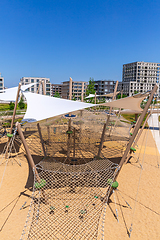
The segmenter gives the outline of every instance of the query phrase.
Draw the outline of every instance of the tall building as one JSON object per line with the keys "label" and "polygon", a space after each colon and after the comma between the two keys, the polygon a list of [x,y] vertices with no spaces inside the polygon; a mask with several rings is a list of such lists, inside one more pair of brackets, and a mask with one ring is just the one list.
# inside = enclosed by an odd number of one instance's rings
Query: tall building
{"label": "tall building", "polygon": [[0,75],[0,90],[3,90],[4,88],[4,79],[1,75],[1,72]]}
{"label": "tall building", "polygon": [[[74,99],[79,100],[81,99],[82,91],[85,96],[87,86],[87,82],[81,81],[72,81],[72,98],[76,98]],[[62,94],[61,92],[62,98],[69,99],[69,81],[65,81],[63,82],[62,83],[62,89],[61,87]]]}
{"label": "tall building", "polygon": [[122,82],[119,82],[118,86],[118,90],[120,91],[123,90],[123,93],[130,96],[134,94],[136,92],[145,92],[153,89],[154,85],[157,83],[158,86],[157,93],[159,96],[159,79],[160,63],[142,62],[134,62],[132,63],[124,64],[123,67]]}
{"label": "tall building", "polygon": [[51,96],[55,97],[54,96],[57,91],[61,97],[62,91],[62,84],[51,84]]}
{"label": "tall building", "polygon": [[31,83],[37,83],[30,88],[29,89],[30,92],[37,93],[38,89],[39,90],[39,94],[44,94],[43,92],[43,88],[42,86],[44,82],[44,84],[45,94],[51,96],[51,86],[50,79],[48,78],[43,78],[27,77],[22,77],[20,80],[21,84],[24,85]]}
{"label": "tall building", "polygon": [[109,80],[96,80],[94,81],[95,83],[95,89],[97,94],[100,95],[104,95],[109,93],[113,93],[114,91],[115,86],[116,82],[117,81]]}

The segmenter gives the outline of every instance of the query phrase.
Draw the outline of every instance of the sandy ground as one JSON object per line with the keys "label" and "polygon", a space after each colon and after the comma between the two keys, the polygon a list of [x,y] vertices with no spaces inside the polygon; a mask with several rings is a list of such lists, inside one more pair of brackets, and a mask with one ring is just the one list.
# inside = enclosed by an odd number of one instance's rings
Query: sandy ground
{"label": "sandy ground", "polygon": [[[136,158],[131,158],[128,163],[124,165],[120,174],[117,180],[119,183],[118,191],[112,194],[107,210],[105,220],[104,239],[108,240],[129,239],[128,232],[132,222],[132,228],[131,239],[140,240],[145,240],[150,239],[155,240],[160,239],[160,195],[159,178],[160,168],[157,167],[157,163],[160,159],[153,137],[150,131],[146,130],[145,129],[138,143],[139,150],[138,148],[135,156],[139,156],[139,162],[136,162]],[[25,156],[20,160],[22,165],[21,167],[14,161],[9,163],[6,169],[3,181],[0,190],[0,240],[15,240],[20,238],[26,219],[30,203],[31,191],[25,187],[29,172],[29,168]],[[0,181],[4,171],[5,165],[3,164],[0,168]],[[116,207],[118,211],[118,223],[116,216]],[[126,204],[125,200],[129,203],[132,209]],[[23,209],[21,209],[22,205],[27,201]],[[140,164],[144,166],[142,171]],[[145,143],[147,147],[145,149]]]}
{"label": "sandy ground", "polygon": [[[130,238],[134,240],[156,240],[160,239],[160,195],[159,178],[160,168],[157,167],[157,163],[160,159],[152,134],[150,130],[144,130],[142,135],[138,143],[139,148],[136,153],[136,157],[139,157],[139,161],[142,164],[143,161],[143,170],[141,170],[140,164],[137,162],[136,164],[136,158],[132,158],[128,163],[124,165],[119,176],[117,180],[119,183],[119,192],[117,191],[111,197],[109,205],[107,209],[105,221],[105,239],[114,240],[124,239],[129,239],[128,233],[132,223],[132,230]],[[118,211],[118,222],[116,218],[116,207]],[[132,209],[129,208],[124,199],[129,203]],[[137,195],[137,201],[135,200]],[[117,204],[115,205],[115,200]]]}

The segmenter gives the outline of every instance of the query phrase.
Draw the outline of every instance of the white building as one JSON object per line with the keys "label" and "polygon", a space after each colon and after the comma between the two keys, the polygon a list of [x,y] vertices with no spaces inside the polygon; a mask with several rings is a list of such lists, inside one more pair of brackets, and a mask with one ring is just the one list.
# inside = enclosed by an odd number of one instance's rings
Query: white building
{"label": "white building", "polygon": [[22,77],[20,80],[21,84],[24,85],[31,83],[37,83],[30,88],[29,89],[30,92],[37,93],[37,92],[39,88],[39,94],[44,94],[43,89],[43,82],[44,84],[45,94],[51,96],[51,87],[50,78],[44,78],[28,77]]}
{"label": "white building", "polygon": [[[80,100],[82,95],[83,92],[83,95],[85,95],[87,87],[87,82],[81,81],[72,81],[72,98],[75,98],[76,100]],[[61,92],[62,98],[67,99],[69,98],[69,81],[64,81],[63,83],[62,81]]]}
{"label": "white building", "polygon": [[154,85],[157,84],[158,86],[157,94],[159,95],[159,77],[160,67],[160,63],[142,62],[132,62],[134,63],[125,64],[123,65],[123,69],[122,82],[119,82],[118,86],[118,90],[120,91],[123,90],[123,93],[130,96],[134,94],[136,92],[145,92],[153,89]]}
{"label": "white building", "polygon": [[4,88],[4,79],[1,75],[1,72],[0,75],[0,90],[3,90]]}

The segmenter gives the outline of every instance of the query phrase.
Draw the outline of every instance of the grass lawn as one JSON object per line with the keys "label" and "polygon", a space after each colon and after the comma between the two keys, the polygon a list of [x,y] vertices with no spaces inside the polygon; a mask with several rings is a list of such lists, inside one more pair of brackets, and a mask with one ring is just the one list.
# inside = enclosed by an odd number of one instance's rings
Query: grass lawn
{"label": "grass lawn", "polygon": [[[9,105],[10,104],[5,103],[7,104],[1,103],[0,104],[0,111],[6,111],[10,110]],[[25,104],[25,109],[27,109],[27,104]],[[18,107],[17,105],[17,110],[20,110]]]}
{"label": "grass lawn", "polygon": [[[123,118],[125,118],[128,122],[132,123],[131,122],[135,121],[135,114],[122,114]],[[144,119],[141,125],[142,126],[148,114],[146,114]],[[149,127],[147,122],[145,126],[146,127],[148,128]],[[138,116],[139,116],[139,115],[138,114]],[[123,121],[123,120],[122,119],[122,121]]]}

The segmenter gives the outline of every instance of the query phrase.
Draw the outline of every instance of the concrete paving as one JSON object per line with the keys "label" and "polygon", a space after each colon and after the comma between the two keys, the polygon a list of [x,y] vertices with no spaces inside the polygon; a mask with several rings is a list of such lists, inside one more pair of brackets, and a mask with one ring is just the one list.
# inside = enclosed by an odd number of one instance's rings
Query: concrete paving
{"label": "concrete paving", "polygon": [[159,121],[159,117],[160,113],[153,113],[150,117],[148,121],[148,124],[153,136],[153,137],[155,140],[159,153],[160,153],[160,128],[159,124],[160,125]]}

